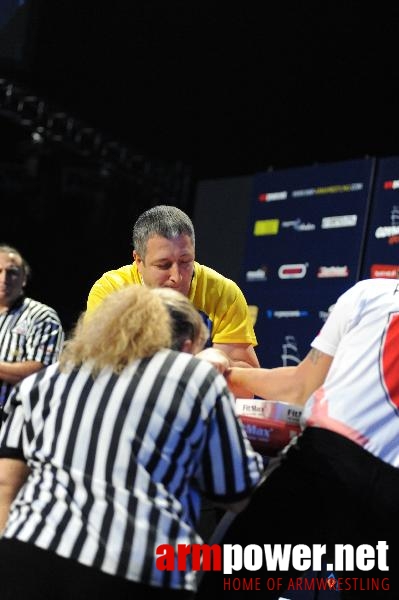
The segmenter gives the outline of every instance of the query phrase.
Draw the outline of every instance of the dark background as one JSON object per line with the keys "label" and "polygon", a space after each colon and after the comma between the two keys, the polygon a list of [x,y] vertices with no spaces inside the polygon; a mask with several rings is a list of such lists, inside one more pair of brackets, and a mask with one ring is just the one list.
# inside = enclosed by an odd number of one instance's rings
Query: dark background
{"label": "dark background", "polygon": [[[138,213],[156,203],[173,203],[182,207],[202,225],[197,236],[206,240],[209,233],[204,223],[218,207],[204,203],[205,181],[217,179],[220,190],[244,189],[255,172],[370,156],[399,155],[398,98],[398,59],[399,7],[392,3],[335,2],[277,3],[160,2],[116,0],[102,3],[89,0],[33,0],[27,32],[28,50],[21,61],[6,60],[1,64],[3,77],[26,91],[43,99],[46,107],[72,117],[130,151],[134,158],[128,169],[115,168],[113,153],[78,152],[65,142],[46,137],[38,144],[32,143],[32,129],[10,117],[11,111],[0,111],[0,190],[3,210],[0,238],[21,248],[31,262],[34,273],[30,294],[56,306],[68,328],[84,305],[90,285],[103,271],[130,262],[130,229]],[[199,188],[201,192],[201,216],[195,211]],[[229,252],[225,239],[218,252]],[[233,205],[226,221],[235,215]]]}
{"label": "dark background", "polygon": [[43,2],[41,33],[38,40],[37,77],[49,93],[96,124],[114,132],[148,154],[181,159],[193,166],[196,177],[204,178],[249,173],[267,168],[335,160],[371,154],[389,154],[397,152],[398,59],[399,7],[390,3],[338,2],[249,2],[229,3],[207,2],[129,2],[118,0],[110,2]]}
{"label": "dark background", "polygon": [[36,10],[28,29],[31,43],[27,73],[33,87],[72,112],[149,155],[183,160],[194,168],[195,176],[201,178],[251,174],[271,166],[275,168],[360,157],[366,154],[394,154],[398,151],[397,131],[399,7],[395,3],[331,2],[249,2],[245,3],[124,1],[102,2],[71,0],[33,0]]}

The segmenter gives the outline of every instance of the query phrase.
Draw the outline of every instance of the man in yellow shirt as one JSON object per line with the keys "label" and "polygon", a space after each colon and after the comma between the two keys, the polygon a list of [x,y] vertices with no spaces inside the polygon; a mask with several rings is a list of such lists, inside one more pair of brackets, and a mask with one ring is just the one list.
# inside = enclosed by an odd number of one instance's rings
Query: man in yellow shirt
{"label": "man in yellow shirt", "polygon": [[[168,287],[179,291],[187,297],[202,315],[209,329],[211,346],[201,351],[197,356],[208,360],[223,373],[227,366],[260,367],[254,348],[257,342],[247,303],[243,294],[237,284],[214,270],[195,261],[195,234],[192,220],[181,210],[175,206],[160,205],[149,209],[140,215],[133,228],[133,263],[105,273],[95,282],[90,291],[86,307],[89,313],[98,306],[107,295],[126,285],[135,284],[153,287]],[[253,396],[237,388],[234,392],[242,397]]]}
{"label": "man in yellow shirt", "polygon": [[[189,217],[177,207],[161,205],[149,209],[140,215],[133,227],[133,263],[105,273],[94,283],[89,294],[87,305],[88,314],[95,309],[107,295],[118,289],[127,285],[146,285],[152,288],[157,287],[171,288],[180,292],[189,299],[202,316],[209,330],[209,342],[210,346],[195,355],[207,360],[222,373],[231,366],[244,367],[260,367],[254,348],[257,343],[251,318],[245,298],[237,284],[214,270],[195,261],[195,234],[193,224]],[[223,511],[216,508],[204,498],[202,507],[199,530],[205,540],[210,536]],[[243,386],[228,384],[235,397],[252,398],[253,394]]]}

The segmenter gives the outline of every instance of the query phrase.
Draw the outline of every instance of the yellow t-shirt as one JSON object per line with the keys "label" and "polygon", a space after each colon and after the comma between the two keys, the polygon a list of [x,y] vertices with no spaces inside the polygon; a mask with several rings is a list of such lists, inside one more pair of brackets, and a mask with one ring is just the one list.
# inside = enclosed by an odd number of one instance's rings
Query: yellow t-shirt
{"label": "yellow t-shirt", "polygon": [[[194,262],[194,275],[192,280],[188,297],[193,304],[202,314],[208,326],[212,343],[248,343],[256,346],[257,342],[251,318],[244,295],[236,283],[208,267]],[[106,272],[95,282],[90,291],[87,303],[87,311],[89,312],[96,308],[107,295],[126,285],[136,284],[141,285],[141,280],[135,262],[131,264],[123,266],[118,269]]]}

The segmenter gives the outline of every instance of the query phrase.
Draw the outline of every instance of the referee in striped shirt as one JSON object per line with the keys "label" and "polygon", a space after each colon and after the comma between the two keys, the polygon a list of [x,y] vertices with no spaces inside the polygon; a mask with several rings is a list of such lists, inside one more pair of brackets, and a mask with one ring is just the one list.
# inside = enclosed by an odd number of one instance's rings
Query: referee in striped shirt
{"label": "referee in striped shirt", "polygon": [[17,249],[8,245],[0,244],[0,426],[2,421],[3,407],[13,386],[27,376],[53,363],[58,359],[64,339],[64,334],[61,322],[55,310],[49,306],[25,296],[24,291],[30,272],[28,263]]}
{"label": "referee in striped shirt", "polygon": [[[7,416],[0,438],[0,563],[7,566],[0,577],[0,600],[71,600],[133,599],[136,594],[150,592],[151,598],[164,596],[165,592],[177,598],[192,598],[196,588],[196,574],[189,562],[186,569],[161,570],[156,567],[157,548],[165,543],[172,547],[203,543],[196,531],[202,493],[229,509],[240,510],[262,477],[262,459],[252,448],[234,411],[234,399],[223,376],[207,361],[193,356],[206,341],[201,318],[187,298],[172,290],[157,291],[143,286],[128,286],[109,295],[88,318],[81,318],[71,339],[67,341],[59,363],[25,379],[15,388],[6,407]],[[186,325],[170,326],[173,321],[185,319]],[[184,352],[170,349],[177,340]],[[184,344],[184,326],[188,332],[189,344]]]}

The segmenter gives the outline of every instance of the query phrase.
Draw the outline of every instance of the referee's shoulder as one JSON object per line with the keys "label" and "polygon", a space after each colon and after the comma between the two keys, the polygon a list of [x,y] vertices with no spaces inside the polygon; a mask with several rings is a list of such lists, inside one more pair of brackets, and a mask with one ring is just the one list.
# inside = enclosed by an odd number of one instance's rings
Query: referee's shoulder
{"label": "referee's shoulder", "polygon": [[55,308],[45,303],[35,299],[29,297],[25,297],[22,307],[24,311],[30,312],[44,317],[51,317],[60,322],[60,318]]}

